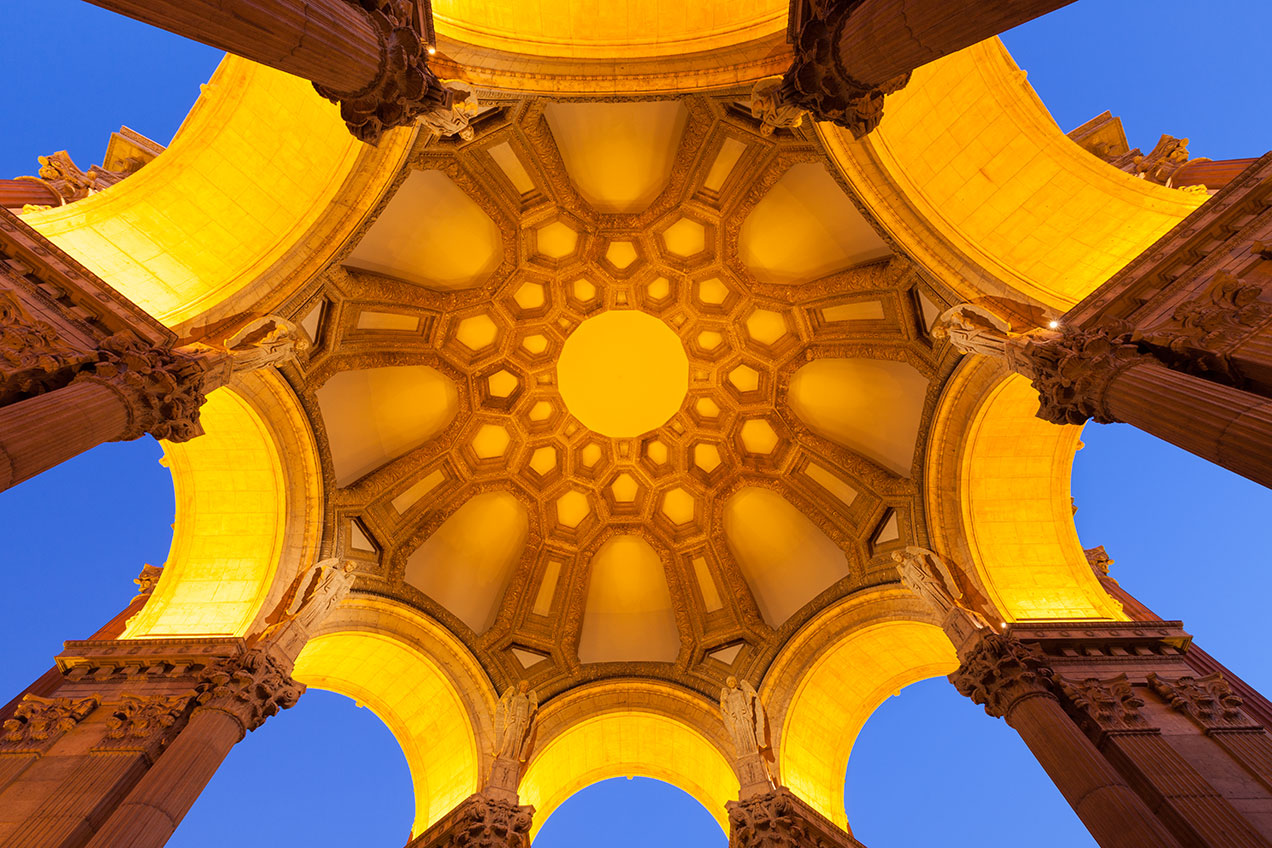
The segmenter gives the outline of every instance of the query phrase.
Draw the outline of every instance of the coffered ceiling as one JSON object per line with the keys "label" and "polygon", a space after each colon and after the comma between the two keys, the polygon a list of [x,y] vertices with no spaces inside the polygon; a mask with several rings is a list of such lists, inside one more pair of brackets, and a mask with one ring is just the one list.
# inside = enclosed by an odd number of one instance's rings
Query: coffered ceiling
{"label": "coffered ceiling", "polygon": [[601,675],[660,675],[712,694],[725,674],[762,670],[786,636],[826,604],[856,589],[894,580],[887,552],[922,538],[919,473],[924,430],[948,366],[937,361],[925,330],[943,299],[891,250],[836,180],[812,134],[785,131],[769,138],[727,101],[692,97],[674,101],[607,103],[512,102],[483,123],[475,141],[421,146],[372,224],[296,312],[316,338],[296,389],[312,420],[329,480],[329,530],[361,565],[360,587],[418,606],[449,626],[498,678],[528,677],[546,693]]}

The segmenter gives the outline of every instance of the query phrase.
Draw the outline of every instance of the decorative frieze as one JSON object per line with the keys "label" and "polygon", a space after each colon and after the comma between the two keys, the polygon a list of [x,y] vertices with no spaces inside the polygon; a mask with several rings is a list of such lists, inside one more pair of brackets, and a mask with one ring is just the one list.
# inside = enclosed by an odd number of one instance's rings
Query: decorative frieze
{"label": "decorative frieze", "polygon": [[19,752],[37,752],[50,746],[64,733],[70,730],[92,712],[101,701],[98,696],[47,698],[28,693],[17,706],[12,717],[3,723],[0,735],[0,751]]}
{"label": "decorative frieze", "polygon": [[152,756],[170,740],[193,700],[193,694],[171,695],[144,695],[124,694],[118,702],[105,706],[111,712],[106,722],[107,730],[96,749],[105,751],[140,750]]}
{"label": "decorative frieze", "polygon": [[1140,712],[1146,702],[1136,694],[1127,674],[1108,679],[1090,678],[1076,679],[1061,677],[1056,678],[1065,704],[1080,723],[1105,733],[1149,730],[1149,725]]}
{"label": "decorative frieze", "polygon": [[1154,674],[1148,675],[1148,684],[1170,707],[1188,716],[1207,730],[1223,730],[1257,728],[1262,726],[1247,717],[1241,709],[1242,699],[1233,691],[1221,674],[1216,673],[1202,677],[1183,676],[1171,679]]}

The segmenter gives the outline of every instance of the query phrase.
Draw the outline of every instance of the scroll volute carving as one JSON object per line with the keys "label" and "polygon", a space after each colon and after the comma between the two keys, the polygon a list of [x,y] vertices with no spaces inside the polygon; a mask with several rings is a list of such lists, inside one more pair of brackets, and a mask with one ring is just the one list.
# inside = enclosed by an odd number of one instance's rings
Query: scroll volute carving
{"label": "scroll volute carving", "polygon": [[1101,732],[1135,731],[1145,729],[1148,725],[1140,710],[1146,703],[1136,692],[1127,675],[1108,679],[1088,678],[1081,679],[1056,678],[1067,709],[1079,722],[1090,730]]}
{"label": "scroll volute carving", "polygon": [[91,354],[76,349],[62,340],[54,326],[32,317],[12,293],[0,290],[0,405],[14,402],[62,386],[72,378],[74,369],[90,359]]}

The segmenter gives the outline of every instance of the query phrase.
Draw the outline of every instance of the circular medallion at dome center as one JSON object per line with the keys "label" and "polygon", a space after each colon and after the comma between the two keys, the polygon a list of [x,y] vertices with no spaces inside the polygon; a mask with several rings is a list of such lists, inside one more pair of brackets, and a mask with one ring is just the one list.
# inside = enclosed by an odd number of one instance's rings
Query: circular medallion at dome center
{"label": "circular medallion at dome center", "polygon": [[688,358],[681,340],[665,323],[650,315],[636,311],[610,311],[587,319],[566,339],[557,367],[560,392],[570,413],[589,429],[607,436],[623,438],[636,436],[662,426],[680,409],[688,388]]}

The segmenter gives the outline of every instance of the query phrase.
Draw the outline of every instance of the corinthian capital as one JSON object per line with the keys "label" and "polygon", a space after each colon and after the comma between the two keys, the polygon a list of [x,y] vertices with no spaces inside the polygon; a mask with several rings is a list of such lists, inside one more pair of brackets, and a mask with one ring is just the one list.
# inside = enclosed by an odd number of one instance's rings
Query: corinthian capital
{"label": "corinthian capital", "polygon": [[28,693],[24,695],[11,717],[2,724],[3,731],[0,735],[0,750],[21,751],[37,751],[52,745],[61,735],[75,726],[99,705],[98,697],[68,698],[62,697],[46,698]]}
{"label": "corinthian capital", "polygon": [[347,0],[365,12],[376,31],[380,46],[379,72],[375,80],[362,90],[350,92],[336,91],[315,84],[320,95],[340,105],[341,115],[353,135],[364,142],[376,143],[386,130],[412,124],[421,116],[452,110],[456,102],[455,92],[445,86],[428,67],[426,45],[423,38],[427,8],[423,0]]}
{"label": "corinthian capital", "polygon": [[199,421],[199,411],[205,399],[205,380],[212,361],[198,351],[150,347],[128,332],[120,332],[102,341],[93,363],[76,375],[75,380],[89,380],[108,385],[120,395],[128,409],[129,423],[120,440],[130,440],[148,432],[156,438],[182,442],[203,433]]}
{"label": "corinthian capital", "polygon": [[1040,399],[1039,417],[1057,424],[1081,424],[1091,418],[1102,424],[1118,421],[1109,410],[1105,398],[1109,385],[1118,374],[1133,366],[1158,361],[1143,353],[1123,335],[1100,329],[1094,330],[1025,336],[1014,341],[1010,361],[1014,370],[1031,377]]}
{"label": "corinthian capital", "polygon": [[196,688],[199,708],[221,711],[229,715],[239,723],[244,733],[254,730],[279,711],[293,706],[305,690],[305,686],[292,680],[288,669],[265,647],[256,647],[237,657],[220,662],[206,669],[202,680]]}
{"label": "corinthian capital", "polygon": [[861,138],[873,131],[882,119],[884,97],[904,87],[910,81],[907,73],[878,85],[870,85],[857,80],[846,72],[836,52],[842,30],[857,0],[831,0],[825,4],[817,4],[813,14],[801,28],[795,48],[795,57],[776,95],[777,101],[785,108],[794,107],[808,111],[815,120],[830,122],[849,130],[855,138]]}
{"label": "corinthian capital", "polygon": [[983,632],[975,645],[964,657],[961,667],[948,676],[958,691],[985,708],[986,713],[994,717],[1006,717],[1016,703],[1026,698],[1035,696],[1056,697],[1052,671],[1041,652],[1008,634],[988,630]]}

